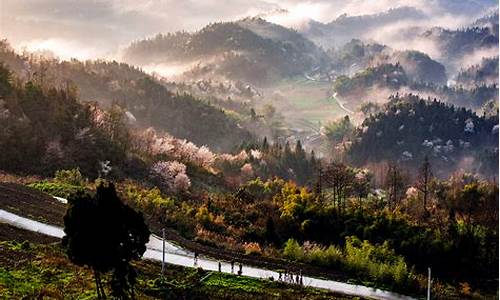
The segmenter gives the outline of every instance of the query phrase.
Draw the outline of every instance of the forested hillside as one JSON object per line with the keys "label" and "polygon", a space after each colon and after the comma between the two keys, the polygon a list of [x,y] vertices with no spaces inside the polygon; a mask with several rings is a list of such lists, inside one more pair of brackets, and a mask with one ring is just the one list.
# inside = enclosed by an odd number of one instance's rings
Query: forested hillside
{"label": "forested hillside", "polygon": [[371,115],[365,120],[356,132],[349,154],[351,161],[362,165],[370,162],[391,161],[410,168],[415,171],[427,155],[435,166],[436,175],[445,176],[457,168],[463,168],[471,172],[480,173],[486,176],[493,176],[497,173],[498,157],[498,115],[491,117],[478,116],[474,113],[464,108],[458,108],[436,101],[424,101],[417,96],[408,95],[392,97],[382,112]]}
{"label": "forested hillside", "polygon": [[18,81],[4,65],[0,63],[0,146],[2,153],[0,160],[0,169],[13,172],[50,174],[58,169],[77,165],[87,174],[96,176],[101,168],[99,164],[108,160],[125,163],[125,153],[129,146],[127,138],[128,133],[123,124],[119,113],[113,110],[109,113],[105,113],[91,103],[83,104],[78,101],[76,94],[76,90],[69,87],[65,89],[44,86],[30,81],[25,83]]}
{"label": "forested hillside", "polygon": [[221,109],[215,107],[188,94],[176,94],[171,92],[158,80],[144,73],[140,69],[123,63],[100,61],[91,61],[81,62],[76,60],[59,62],[58,60],[38,59],[34,56],[22,56],[15,53],[9,47],[7,43],[3,42],[0,52],[0,61],[4,61],[22,80],[35,81],[42,85],[63,86],[70,85],[78,90],[80,101],[95,101],[104,107],[108,107],[114,104],[119,105],[124,111],[128,111],[128,116],[133,125],[145,128],[152,126],[158,130],[167,132],[179,138],[184,138],[201,145],[205,144],[218,151],[231,150],[237,145],[250,138],[250,134],[238,125],[238,121],[224,113]]}
{"label": "forested hillside", "polygon": [[333,62],[334,69],[341,74],[350,75],[369,67],[374,67],[379,64],[400,64],[411,81],[418,82],[424,82],[438,84],[445,84],[447,80],[447,76],[445,72],[445,67],[438,62],[430,58],[427,54],[417,51],[412,50],[398,51],[384,45],[373,43],[365,44],[362,40],[354,39],[338,49],[330,49],[328,53]]}
{"label": "forested hillside", "polygon": [[447,65],[450,71],[455,71],[461,64],[466,63],[466,59],[474,56],[477,51],[489,51],[493,53],[498,47],[499,38],[498,31],[498,23],[496,26],[478,27],[467,27],[462,29],[452,30],[435,27],[422,33],[420,37],[429,42],[433,42],[439,51],[441,59],[440,60]]}
{"label": "forested hillside", "polygon": [[476,86],[481,85],[498,85],[499,63],[498,56],[491,58],[483,58],[480,64],[471,66],[467,69],[461,70],[457,77],[457,83],[466,87]]}

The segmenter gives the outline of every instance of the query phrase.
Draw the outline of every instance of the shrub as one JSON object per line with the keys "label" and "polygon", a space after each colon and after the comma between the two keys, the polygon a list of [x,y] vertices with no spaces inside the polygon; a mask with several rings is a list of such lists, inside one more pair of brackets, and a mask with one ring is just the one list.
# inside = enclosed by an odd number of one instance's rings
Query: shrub
{"label": "shrub", "polygon": [[256,254],[260,255],[262,252],[262,250],[259,244],[255,242],[249,242],[251,243],[246,243],[244,244],[245,254],[250,255],[256,255]]}
{"label": "shrub", "polygon": [[59,183],[67,184],[77,186],[85,186],[88,180],[84,178],[80,172],[79,168],[74,168],[76,169],[64,170],[59,170],[55,172],[54,180]]}
{"label": "shrub", "polygon": [[168,209],[174,208],[175,204],[174,200],[172,198],[163,196],[160,190],[156,187],[148,190],[143,190],[131,185],[126,188],[127,199],[131,200],[135,205],[148,212],[153,212],[157,210],[163,212]]}
{"label": "shrub", "polygon": [[356,274],[363,275],[367,274],[371,279],[386,283],[394,283],[398,285],[402,285],[406,283],[410,275],[406,264],[403,257],[395,254],[394,250],[390,248],[387,242],[385,242],[381,245],[373,245],[366,241],[361,242],[357,237],[346,237],[345,256],[345,263],[347,268]]}
{"label": "shrub", "polygon": [[303,246],[293,239],[289,239],[286,243],[283,252],[284,257],[291,260],[304,262],[325,267],[339,267],[362,278],[368,279],[381,283],[389,284],[404,288],[410,282],[411,274],[408,269],[403,257],[395,254],[394,250],[390,248],[387,242],[381,245],[373,245],[366,241],[361,242],[357,237],[347,237],[344,251],[338,247],[333,245],[326,248],[314,243],[305,242]]}
{"label": "shrub", "polygon": [[312,248],[305,253],[306,258],[307,262],[317,265],[327,267],[338,266],[342,262],[343,258],[343,254],[341,249],[336,246],[332,245],[326,248],[315,244]]}
{"label": "shrub", "polygon": [[296,240],[292,239],[288,239],[288,240],[285,244],[285,246],[283,252],[284,257],[288,259],[297,261],[301,261],[303,258],[304,253],[302,248]]}

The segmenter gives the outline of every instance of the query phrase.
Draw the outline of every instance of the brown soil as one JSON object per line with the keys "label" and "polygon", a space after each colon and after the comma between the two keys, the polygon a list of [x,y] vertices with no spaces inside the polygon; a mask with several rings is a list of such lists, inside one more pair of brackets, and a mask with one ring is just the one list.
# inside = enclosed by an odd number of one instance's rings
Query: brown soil
{"label": "brown soil", "polygon": [[19,184],[0,182],[0,208],[13,213],[36,220],[60,226],[63,226],[63,219],[66,209],[66,204],[61,203],[45,193],[39,191]]}
{"label": "brown soil", "polygon": [[60,239],[42,234],[21,229],[15,227],[8,224],[0,223],[0,241],[11,241],[22,242],[27,241],[34,242],[40,244],[47,244],[56,243],[60,241]]}

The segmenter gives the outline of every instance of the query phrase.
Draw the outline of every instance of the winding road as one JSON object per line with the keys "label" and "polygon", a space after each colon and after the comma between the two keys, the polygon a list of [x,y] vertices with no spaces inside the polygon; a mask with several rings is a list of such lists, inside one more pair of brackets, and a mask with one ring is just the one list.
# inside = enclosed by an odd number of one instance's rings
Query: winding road
{"label": "winding road", "polygon": [[350,114],[354,114],[354,112],[346,107],[345,106],[343,102],[339,100],[338,101],[337,94],[338,93],[334,93],[331,98],[338,104],[340,108],[344,110],[346,112]]}
{"label": "winding road", "polygon": [[[346,107],[345,107],[344,103],[337,98],[337,93],[335,92],[331,97],[333,101],[337,103],[341,109],[348,113],[349,114],[354,114],[354,111],[351,110]],[[327,82],[331,83],[330,81],[318,80],[307,74],[304,74],[304,76],[307,80],[317,82]]]}
{"label": "winding road", "polygon": [[[387,291],[368,287],[329,280],[320,279],[304,276],[303,281],[304,285],[317,288],[321,288],[348,295],[384,300],[414,299],[413,298]],[[200,267],[205,270],[218,271],[218,267],[219,261],[208,257],[200,256],[195,266],[194,261],[194,253],[176,245],[168,241],[165,241],[166,252],[165,259],[167,263],[188,267]],[[0,222],[9,224],[16,227],[46,235],[58,238],[62,238],[64,234],[63,228],[43,223],[20,216],[0,209]],[[158,261],[162,261],[162,240],[155,235],[151,235],[146,251],[143,256],[145,258]],[[243,266],[243,275],[255,278],[278,278],[278,272],[249,266]],[[221,261],[221,271],[227,273],[232,273],[231,267],[230,263]],[[55,198],[64,203],[67,199],[59,198]]]}

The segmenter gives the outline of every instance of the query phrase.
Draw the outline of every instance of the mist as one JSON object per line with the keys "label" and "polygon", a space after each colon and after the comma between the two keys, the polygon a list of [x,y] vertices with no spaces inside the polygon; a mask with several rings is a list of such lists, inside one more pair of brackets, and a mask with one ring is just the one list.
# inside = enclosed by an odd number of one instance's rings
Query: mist
{"label": "mist", "polygon": [[[249,16],[264,16],[267,20],[286,26],[296,28],[304,26],[311,20],[328,23],[343,14],[354,15],[376,14],[392,8],[408,6],[421,10],[431,18],[418,23],[404,24],[394,24],[390,27],[367,34],[368,38],[372,37],[389,44],[397,45],[400,40],[392,34],[402,29],[416,26],[423,27],[430,24],[441,25],[460,26],[464,24],[464,14],[453,10],[442,18],[436,18],[451,8],[444,6],[444,1],[408,0],[388,1],[373,1],[365,0],[339,1],[312,0],[304,2],[293,0],[280,1],[272,0],[259,0],[251,2],[236,0],[188,2],[167,0],[142,2],[132,1],[103,0],[95,1],[35,0],[5,0],[0,3],[0,38],[6,38],[18,50],[26,49],[30,51],[47,50],[64,59],[117,58],[120,48],[128,45],[131,41],[155,35],[159,32],[169,32],[182,30],[191,31],[197,30],[212,22],[236,20]],[[474,1],[463,1],[462,5],[468,7],[467,18],[485,11],[486,4],[478,4]],[[386,36],[380,32],[393,33]]]}

